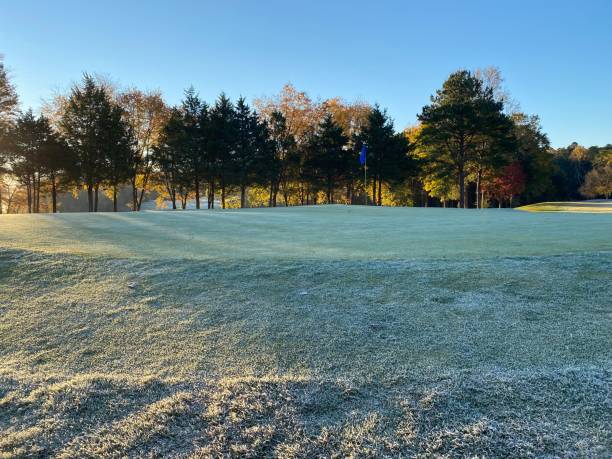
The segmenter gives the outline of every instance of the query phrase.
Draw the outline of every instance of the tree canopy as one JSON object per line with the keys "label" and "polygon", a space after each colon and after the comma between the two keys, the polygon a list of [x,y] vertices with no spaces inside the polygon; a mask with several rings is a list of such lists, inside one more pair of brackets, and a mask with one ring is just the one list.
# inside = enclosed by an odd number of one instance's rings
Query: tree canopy
{"label": "tree canopy", "polygon": [[[453,71],[418,116],[418,124],[399,133],[386,110],[378,105],[334,97],[318,101],[289,83],[276,95],[255,100],[252,107],[243,96],[234,101],[223,93],[208,104],[192,86],[186,90],[180,104],[169,106],[159,91],[145,91],[131,87],[122,89],[107,78],[85,74],[80,82],[45,105],[42,115],[19,111],[19,100],[2,61],[0,61],[0,210],[57,211],[69,197],[86,193],[87,210],[98,211],[101,198],[112,203],[112,210],[139,210],[148,198],[173,208],[201,207],[205,195],[206,207],[300,205],[343,202],[352,204],[480,207],[522,204],[543,200],[609,197],[610,155],[612,146],[587,147],[576,144],[553,150],[537,116],[521,113],[503,85],[502,73],[495,68]],[[359,163],[360,151],[366,147],[366,164]]]}

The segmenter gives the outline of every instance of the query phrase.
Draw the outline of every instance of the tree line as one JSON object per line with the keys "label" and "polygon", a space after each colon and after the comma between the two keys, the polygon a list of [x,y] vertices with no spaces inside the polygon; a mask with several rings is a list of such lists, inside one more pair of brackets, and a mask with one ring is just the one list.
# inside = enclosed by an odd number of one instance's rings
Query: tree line
{"label": "tree line", "polygon": [[[61,201],[68,193],[85,195],[88,211],[98,211],[101,193],[112,202],[112,210],[140,210],[144,201],[154,197],[177,210],[193,202],[196,208],[267,206],[330,203],[475,207],[501,206],[545,200],[610,197],[612,146],[585,148],[575,144],[565,149],[552,149],[537,117],[519,112],[502,86],[501,74],[495,69],[453,72],[418,115],[418,124],[398,133],[385,109],[362,102],[347,102],[338,98],[317,102],[288,84],[277,96],[256,100],[251,107],[243,97],[233,102],[223,93],[211,104],[201,99],[194,88],[187,89],[179,106],[168,106],[159,92],[117,88],[105,80],[87,74],[65,94],[58,95],[36,116],[31,110],[19,112],[17,93],[0,61],[0,211],[55,212],[61,209]],[[367,151],[367,172],[357,159],[364,144]],[[129,202],[122,198],[129,189]]]}

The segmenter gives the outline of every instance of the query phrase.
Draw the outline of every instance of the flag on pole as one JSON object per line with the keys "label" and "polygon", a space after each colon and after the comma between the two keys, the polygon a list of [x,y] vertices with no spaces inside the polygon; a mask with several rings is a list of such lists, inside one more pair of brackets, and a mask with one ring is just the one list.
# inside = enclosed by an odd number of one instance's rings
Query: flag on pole
{"label": "flag on pole", "polygon": [[366,161],[367,148],[365,144],[363,144],[361,150],[360,154],[359,159],[361,165],[365,165]]}

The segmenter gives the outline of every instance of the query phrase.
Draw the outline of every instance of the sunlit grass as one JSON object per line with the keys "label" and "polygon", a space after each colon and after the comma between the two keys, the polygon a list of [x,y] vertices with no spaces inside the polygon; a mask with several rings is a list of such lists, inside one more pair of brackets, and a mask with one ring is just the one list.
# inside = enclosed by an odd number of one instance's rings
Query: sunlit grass
{"label": "sunlit grass", "polygon": [[248,456],[488,455],[603,455],[611,443],[609,401],[612,298],[612,215],[532,214],[509,210],[465,211],[454,209],[378,209],[337,207],[270,210],[2,217],[0,225],[0,455],[57,454],[64,457],[145,455]]}
{"label": "sunlit grass", "polygon": [[520,210],[534,212],[563,212],[586,213],[612,213],[612,200],[605,201],[600,201],[563,202],[545,202],[523,206],[516,209]]}

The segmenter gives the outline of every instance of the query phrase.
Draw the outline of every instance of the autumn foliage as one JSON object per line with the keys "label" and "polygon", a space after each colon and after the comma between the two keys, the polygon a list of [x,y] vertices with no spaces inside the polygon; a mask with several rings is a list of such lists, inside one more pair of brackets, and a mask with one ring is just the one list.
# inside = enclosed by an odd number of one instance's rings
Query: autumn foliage
{"label": "autumn foliage", "polygon": [[500,174],[492,178],[489,182],[485,182],[484,186],[485,192],[500,203],[507,201],[511,204],[514,197],[520,194],[524,191],[526,182],[526,175],[520,161],[515,161],[503,168]]}

